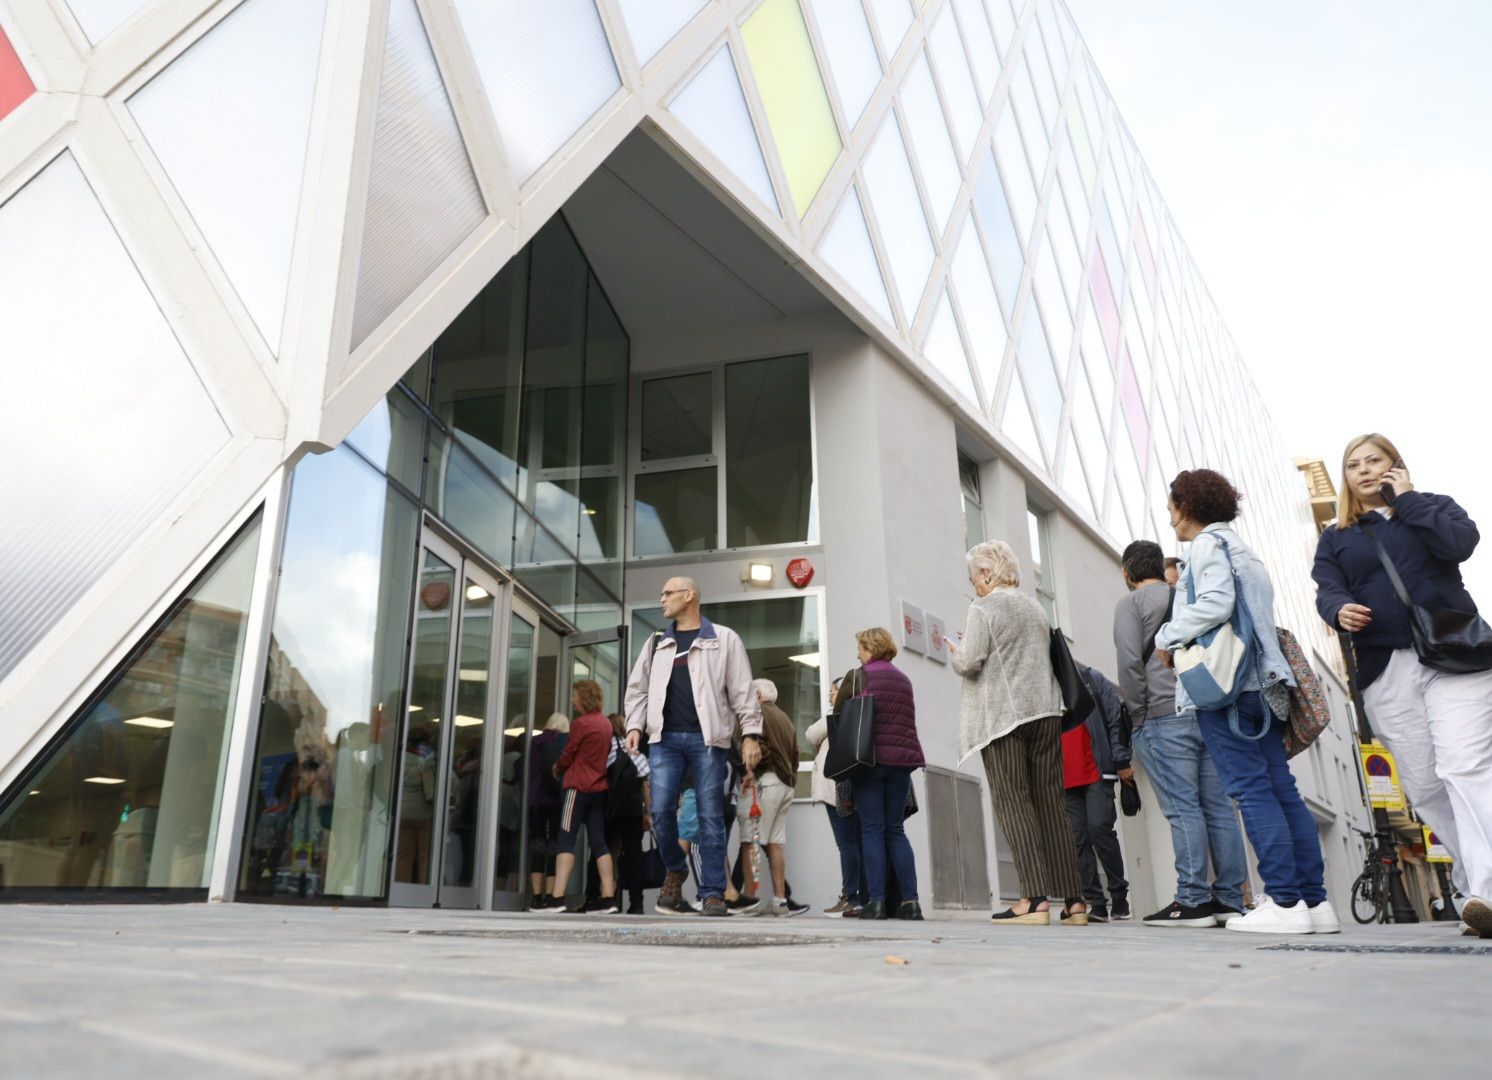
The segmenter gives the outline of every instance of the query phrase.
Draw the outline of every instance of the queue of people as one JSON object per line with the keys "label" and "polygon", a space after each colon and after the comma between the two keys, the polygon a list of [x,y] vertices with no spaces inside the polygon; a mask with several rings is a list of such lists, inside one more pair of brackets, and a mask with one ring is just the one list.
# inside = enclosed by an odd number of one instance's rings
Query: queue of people
{"label": "queue of people", "polygon": [[[1326,893],[1319,831],[1288,766],[1285,734],[1299,680],[1276,631],[1271,575],[1234,526],[1243,496],[1213,469],[1179,472],[1166,493],[1171,526],[1188,553],[1184,563],[1144,539],[1125,548],[1120,569],[1128,593],[1114,606],[1115,685],[1093,667],[1077,668],[1089,700],[1079,716],[1054,659],[1054,629],[1041,603],[1022,589],[1018,557],[1002,540],[980,543],[966,555],[973,597],[960,635],[948,639],[951,669],[963,682],[956,731],[959,762],[979,753],[987,777],[992,814],[1015,863],[1020,898],[990,917],[996,926],[1050,925],[1080,926],[1132,918],[1115,803],[1138,810],[1137,764],[1170,826],[1176,881],[1172,901],[1141,920],[1144,926],[1280,934],[1336,933],[1341,927]],[[531,805],[546,861],[534,865],[535,911],[561,906],[577,834],[585,827],[600,880],[600,896],[584,910],[616,911],[621,888],[640,912],[641,884],[633,859],[643,832],[654,834],[665,870],[654,911],[667,915],[798,914],[788,881],[787,824],[799,779],[798,737],[769,680],[754,679],[740,635],[702,616],[698,584],[676,576],[659,596],[667,624],[644,644],[628,679],[623,713],[604,717],[595,684],[578,683],[568,742],[550,770],[560,783]],[[1471,930],[1492,937],[1492,670],[1433,663],[1411,607],[1475,613],[1458,570],[1479,542],[1476,527],[1453,499],[1417,492],[1393,444],[1369,434],[1346,448],[1338,523],[1321,535],[1313,572],[1322,620],[1351,636],[1370,722],[1395,755],[1413,806],[1453,853],[1463,918]],[[917,865],[904,820],[917,809],[912,775],[925,766],[912,681],[894,663],[898,648],[889,630],[874,626],[855,635],[859,664],[830,687],[830,712],[803,734],[813,754],[808,803],[823,805],[838,856],[839,897],[822,915],[839,918],[921,920]],[[872,698],[873,758],[831,779],[825,771],[836,720],[850,700]],[[601,813],[607,773],[621,757],[645,783],[625,826],[606,831]],[[1264,889],[1250,898],[1245,841],[1253,850]],[[693,868],[698,900],[682,895]],[[621,877],[609,851],[623,849]]]}

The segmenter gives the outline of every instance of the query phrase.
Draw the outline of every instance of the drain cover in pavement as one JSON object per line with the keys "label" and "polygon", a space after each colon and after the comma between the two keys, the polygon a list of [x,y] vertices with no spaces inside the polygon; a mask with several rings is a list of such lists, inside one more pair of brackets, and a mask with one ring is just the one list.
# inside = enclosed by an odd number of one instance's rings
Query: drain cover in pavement
{"label": "drain cover in pavement", "polygon": [[627,928],[551,929],[536,928],[527,930],[511,929],[416,929],[389,932],[421,936],[524,940],[567,943],[608,944],[712,948],[742,948],[834,944],[838,939],[825,936],[776,934],[752,934],[648,928],[631,929]]}
{"label": "drain cover in pavement", "polygon": [[1312,944],[1281,943],[1260,947],[1260,951],[1292,951],[1326,953],[1391,954],[1414,955],[1480,955],[1492,957],[1492,948],[1469,946],[1380,945]]}

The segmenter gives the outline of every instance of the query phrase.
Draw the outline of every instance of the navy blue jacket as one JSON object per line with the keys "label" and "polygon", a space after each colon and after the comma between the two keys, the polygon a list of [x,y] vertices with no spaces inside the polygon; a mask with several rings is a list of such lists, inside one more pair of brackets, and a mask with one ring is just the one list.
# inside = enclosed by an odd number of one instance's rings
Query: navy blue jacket
{"label": "navy blue jacket", "polygon": [[[1397,497],[1389,520],[1373,512],[1365,520],[1388,552],[1414,603],[1432,609],[1478,610],[1463,584],[1459,565],[1471,556],[1479,541],[1479,532],[1464,510],[1448,496],[1412,491]],[[1333,525],[1320,536],[1312,574],[1317,586],[1317,612],[1334,631],[1340,629],[1338,614],[1343,604],[1356,603],[1372,609],[1372,623],[1352,636],[1358,663],[1360,689],[1368,686],[1384,671],[1393,650],[1413,647],[1408,611],[1398,597],[1373,543],[1360,523],[1345,529]]]}
{"label": "navy blue jacket", "polygon": [[1098,671],[1090,667],[1082,667],[1082,673],[1093,693],[1096,706],[1085,719],[1095,760],[1101,774],[1106,778],[1115,777],[1119,769],[1128,768],[1131,763],[1131,747],[1125,740],[1121,722],[1121,704],[1116,686]]}

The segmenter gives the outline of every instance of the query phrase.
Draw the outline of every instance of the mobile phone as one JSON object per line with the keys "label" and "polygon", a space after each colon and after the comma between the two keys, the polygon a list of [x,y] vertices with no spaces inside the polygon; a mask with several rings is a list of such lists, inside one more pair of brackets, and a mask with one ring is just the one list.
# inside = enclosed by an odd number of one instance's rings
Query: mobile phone
{"label": "mobile phone", "polygon": [[[1385,482],[1380,485],[1379,492],[1380,496],[1387,505],[1392,506],[1396,498],[1396,494],[1391,483]],[[1404,468],[1404,463],[1402,459],[1398,459],[1391,466],[1392,469],[1400,469]]]}

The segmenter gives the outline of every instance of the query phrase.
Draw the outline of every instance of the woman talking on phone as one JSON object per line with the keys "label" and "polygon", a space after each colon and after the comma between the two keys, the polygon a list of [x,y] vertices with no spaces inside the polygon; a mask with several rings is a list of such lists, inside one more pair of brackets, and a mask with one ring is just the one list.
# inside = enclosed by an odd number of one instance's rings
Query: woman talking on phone
{"label": "woman talking on phone", "polygon": [[1373,730],[1395,756],[1405,790],[1417,812],[1453,853],[1455,884],[1466,896],[1461,917],[1483,937],[1492,937],[1492,670],[1452,675],[1421,663],[1411,630],[1410,613],[1387,569],[1391,563],[1413,603],[1428,610],[1477,611],[1463,584],[1460,568],[1478,545],[1479,532],[1464,510],[1449,496],[1416,491],[1397,448],[1376,432],[1352,440],[1345,450],[1336,524],[1320,536],[1313,570],[1319,615],[1333,628],[1351,633],[1357,660],[1359,686]]}

